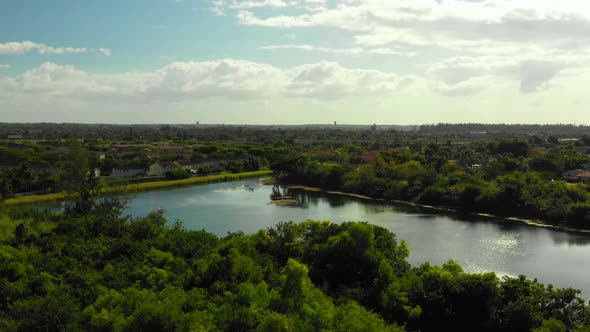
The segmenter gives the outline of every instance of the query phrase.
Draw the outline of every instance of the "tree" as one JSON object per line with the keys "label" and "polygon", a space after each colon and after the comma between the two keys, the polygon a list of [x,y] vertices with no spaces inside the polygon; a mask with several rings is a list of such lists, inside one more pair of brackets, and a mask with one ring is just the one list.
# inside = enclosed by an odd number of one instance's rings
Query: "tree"
{"label": "tree", "polygon": [[244,161],[243,165],[243,169],[246,171],[258,171],[260,168],[260,162],[258,158],[254,156],[250,156]]}
{"label": "tree", "polygon": [[99,178],[97,178],[95,173],[89,162],[89,153],[80,141],[75,140],[70,142],[68,153],[68,159],[64,166],[64,171],[62,174],[62,184],[68,195],[71,204],[66,211],[74,215],[82,215],[86,222],[87,229],[90,229],[89,220],[89,216],[95,206],[102,184]]}

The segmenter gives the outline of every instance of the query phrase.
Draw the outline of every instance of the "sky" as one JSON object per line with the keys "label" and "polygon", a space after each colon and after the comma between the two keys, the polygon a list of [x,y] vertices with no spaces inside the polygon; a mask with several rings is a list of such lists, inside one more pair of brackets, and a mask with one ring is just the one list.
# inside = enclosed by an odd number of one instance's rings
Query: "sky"
{"label": "sky", "polygon": [[112,0],[90,1],[60,0],[0,0],[0,122],[159,123],[292,124],[344,123],[353,124],[514,123],[559,123],[590,124],[590,1],[584,0],[150,0]]}

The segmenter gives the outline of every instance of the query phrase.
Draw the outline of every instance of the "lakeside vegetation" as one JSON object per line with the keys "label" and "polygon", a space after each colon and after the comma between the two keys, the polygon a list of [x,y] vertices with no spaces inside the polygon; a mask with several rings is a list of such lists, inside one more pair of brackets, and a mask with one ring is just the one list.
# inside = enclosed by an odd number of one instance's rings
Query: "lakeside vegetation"
{"label": "lakeside vegetation", "polygon": [[8,219],[13,232],[0,231],[0,329],[4,331],[331,331],[586,331],[590,330],[590,308],[575,289],[557,289],[523,277],[499,277],[493,273],[466,274],[457,263],[450,261],[440,267],[427,264],[412,267],[406,260],[409,252],[406,244],[385,228],[360,222],[336,224],[327,221],[287,222],[252,234],[232,233],[220,238],[205,231],[187,230],[178,222],[168,227],[162,211],[132,220],[120,214],[123,201],[115,199],[104,205],[95,207],[88,219],[71,215],[51,216],[39,212],[4,209],[0,214],[4,225]]}
{"label": "lakeside vegetation", "polygon": [[[590,172],[584,171],[590,164],[590,157],[580,151],[579,146],[572,143],[556,146],[548,150],[521,140],[502,140],[473,146],[431,143],[416,153],[405,147],[375,152],[365,163],[344,162],[336,163],[322,161],[312,154],[307,153],[284,157],[271,165],[275,177],[285,182],[362,195],[378,199],[409,201],[427,205],[444,206],[469,212],[487,213],[503,217],[516,217],[539,220],[551,224],[580,229],[590,229],[590,186],[586,181],[590,180]],[[575,169],[569,182],[564,177],[564,171]]]}
{"label": "lakeside vegetation", "polygon": [[[259,171],[237,173],[227,173],[174,180],[157,181],[119,185],[107,187],[101,189],[101,194],[111,194],[119,192],[132,193],[152,190],[172,188],[217,182],[232,181],[243,179],[272,175],[272,172],[268,170],[261,170]],[[8,206],[17,205],[25,205],[43,203],[64,200],[70,196],[67,192],[58,193],[39,195],[22,196],[5,200],[4,204]]]}

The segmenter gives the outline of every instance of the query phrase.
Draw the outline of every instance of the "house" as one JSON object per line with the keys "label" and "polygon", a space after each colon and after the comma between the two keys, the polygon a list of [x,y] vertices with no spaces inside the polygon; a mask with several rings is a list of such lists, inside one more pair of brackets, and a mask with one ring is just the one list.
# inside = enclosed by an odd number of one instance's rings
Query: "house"
{"label": "house", "polygon": [[565,172],[562,176],[563,179],[569,182],[579,182],[590,183],[590,171],[586,170],[578,169],[574,170],[572,170]]}
{"label": "house", "polygon": [[142,168],[121,166],[112,169],[111,177],[114,179],[120,179],[131,178],[135,177],[144,176],[146,172],[146,170]]}
{"label": "house", "polygon": [[164,162],[161,164],[164,172],[164,174],[170,171],[180,168],[183,168],[176,162]]}
{"label": "house", "polygon": [[189,160],[180,160],[176,162],[180,167],[189,171],[194,170],[193,163]]}
{"label": "house", "polygon": [[147,173],[148,176],[164,176],[165,174],[164,167],[159,163],[154,163],[150,165],[148,170]]}

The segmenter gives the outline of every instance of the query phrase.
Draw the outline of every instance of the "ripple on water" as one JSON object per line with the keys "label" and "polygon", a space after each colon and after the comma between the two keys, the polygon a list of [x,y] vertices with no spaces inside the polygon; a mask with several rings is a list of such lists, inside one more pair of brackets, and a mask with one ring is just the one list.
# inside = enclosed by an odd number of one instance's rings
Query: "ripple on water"
{"label": "ripple on water", "polygon": [[505,233],[489,238],[482,239],[480,242],[482,246],[485,251],[493,251],[496,255],[499,254],[513,256],[521,256],[524,254],[520,251],[519,244],[519,235],[510,231],[509,233]]}
{"label": "ripple on water", "polygon": [[498,278],[508,277],[511,278],[516,278],[519,276],[515,274],[503,271],[496,271],[489,269],[482,268],[482,267],[477,265],[472,262],[467,262],[463,264],[464,271],[468,273],[481,274],[490,272],[494,272]]}

